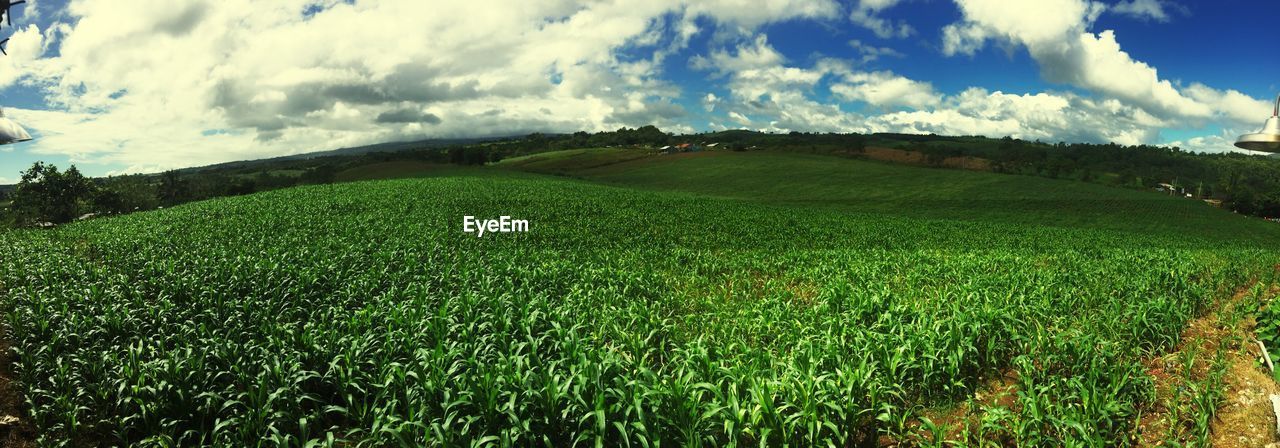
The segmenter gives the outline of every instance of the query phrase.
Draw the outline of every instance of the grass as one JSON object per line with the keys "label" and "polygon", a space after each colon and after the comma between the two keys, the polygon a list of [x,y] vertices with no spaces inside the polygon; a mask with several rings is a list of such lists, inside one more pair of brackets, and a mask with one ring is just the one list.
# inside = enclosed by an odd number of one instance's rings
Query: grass
{"label": "grass", "polygon": [[611,165],[645,158],[656,155],[656,151],[646,150],[611,148],[590,148],[547,152],[505,159],[494,164],[494,166],[519,169],[525,171],[548,174],[570,174],[583,170],[600,168]]}
{"label": "grass", "polygon": [[591,153],[580,151],[553,154],[538,169],[625,187],[688,192],[776,204],[829,208],[845,211],[937,219],[980,221],[1000,224],[1011,223],[1076,228],[1098,228],[1162,235],[1172,239],[1190,238],[1210,244],[1230,242],[1280,247],[1280,226],[1220,210],[1198,201],[1151,192],[1108,187],[1102,185],[1036,177],[905,166],[816,155],[759,151],[747,152],[722,151],[645,157],[604,155],[619,162],[598,166],[577,161]]}
{"label": "grass", "polygon": [[384,179],[390,179],[455,175],[467,172],[468,168],[451,165],[408,160],[381,162],[358,166],[338,172],[334,179],[343,182]]}
{"label": "grass", "polygon": [[[933,443],[924,411],[969,400],[991,377],[1014,377],[1014,399],[963,430],[963,444],[1003,443],[1024,446],[1108,446],[1128,444],[1136,417],[1156,399],[1143,361],[1177,347],[1182,329],[1210,305],[1275,265],[1274,228],[1187,202],[1129,191],[1019,177],[910,168],[840,159],[766,153],[645,156],[616,151],[553,154],[434,177],[299,187],[72,224],[47,231],[23,230],[0,233],[0,306],[18,361],[17,376],[44,444],[90,445],[477,446],[537,445],[798,446],[874,444],[886,439]],[[527,218],[531,232],[477,237],[460,231],[462,216]],[[1096,204],[1088,218],[1045,225],[1054,204]],[[550,170],[609,183],[527,174],[513,168]],[[1187,216],[1151,231],[1150,216]]]}

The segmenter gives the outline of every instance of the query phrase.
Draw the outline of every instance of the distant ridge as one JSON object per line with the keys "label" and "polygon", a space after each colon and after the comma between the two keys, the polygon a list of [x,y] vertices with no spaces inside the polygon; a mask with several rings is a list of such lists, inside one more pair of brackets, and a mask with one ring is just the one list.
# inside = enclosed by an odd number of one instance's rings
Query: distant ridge
{"label": "distant ridge", "polygon": [[180,173],[190,173],[218,169],[251,167],[257,165],[283,161],[302,160],[336,156],[355,156],[378,152],[397,152],[409,150],[438,148],[452,146],[506,140],[518,137],[506,136],[504,137],[488,137],[445,139],[431,139],[412,141],[389,142],[360,146],[274,157],[270,158],[225,162],[216,164],[185,168],[174,170]]}

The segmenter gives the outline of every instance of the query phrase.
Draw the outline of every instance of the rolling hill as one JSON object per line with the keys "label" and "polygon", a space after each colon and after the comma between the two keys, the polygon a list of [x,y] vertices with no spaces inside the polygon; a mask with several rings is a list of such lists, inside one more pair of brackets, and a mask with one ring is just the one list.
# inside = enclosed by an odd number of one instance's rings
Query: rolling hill
{"label": "rolling hill", "polygon": [[[429,177],[296,187],[66,225],[47,231],[0,232],[0,298],[17,365],[16,380],[38,433],[47,441],[75,445],[250,445],[262,442],[320,446],[595,445],[936,446],[941,442],[1034,446],[1204,443],[1214,434],[1218,407],[1229,401],[1226,372],[1259,369],[1232,341],[1247,341],[1251,315],[1275,293],[1278,227],[1191,201],[1145,192],[1029,177],[909,167],[831,157],[764,152],[658,155],[630,150],[582,150],[509,159],[492,167],[446,172],[423,166]],[[528,232],[476,234],[464,231],[465,217],[525,219]],[[363,174],[413,175],[397,165]]]}
{"label": "rolling hill", "polygon": [[1003,223],[1010,222],[1056,227],[1099,228],[1157,234],[1173,239],[1189,238],[1207,242],[1230,241],[1271,245],[1280,244],[1280,226],[1215,208],[1203,202],[1155,192],[1116,188],[1090,183],[1025,176],[909,166],[828,156],[766,151],[740,152],[723,151],[667,155],[628,149],[565,150],[500,162],[497,167],[580,178],[617,186],[686,192],[776,204],[830,208],[852,212]]}

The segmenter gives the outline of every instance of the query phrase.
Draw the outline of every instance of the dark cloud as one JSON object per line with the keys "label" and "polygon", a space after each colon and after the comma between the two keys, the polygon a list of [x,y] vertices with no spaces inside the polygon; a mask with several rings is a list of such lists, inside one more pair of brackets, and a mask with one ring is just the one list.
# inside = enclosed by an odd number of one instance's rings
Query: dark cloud
{"label": "dark cloud", "polygon": [[283,135],[282,131],[278,130],[274,130],[272,131],[259,131],[256,136],[255,141],[263,143],[278,139]]}
{"label": "dark cloud", "polygon": [[393,72],[380,82],[384,96],[389,99],[400,101],[410,101],[424,103],[470,99],[481,96],[482,92],[478,88],[479,83],[475,80],[470,80],[462,83],[432,82],[437,78],[442,76],[441,71],[429,65],[418,63],[398,65]]}
{"label": "dark cloud", "polygon": [[378,115],[376,119],[377,123],[415,123],[438,124],[442,122],[441,118],[433,114],[423,112],[417,109],[400,109],[384,112]]}
{"label": "dark cloud", "polygon": [[633,110],[617,111],[610,115],[609,120],[631,126],[639,127],[644,125],[665,123],[671,120],[685,116],[687,112],[681,105],[673,103],[665,98],[658,101],[647,103],[641,108]]}
{"label": "dark cloud", "polygon": [[311,82],[278,88],[283,95],[281,101],[253,101],[264,91],[247,80],[223,80],[215,84],[210,96],[210,107],[223,111],[231,125],[252,128],[261,132],[276,131],[291,127],[306,126],[309,119],[307,115],[314,112],[332,110],[338,102],[350,105],[373,106],[387,104],[406,105],[381,114],[376,119],[376,123],[415,123],[438,124],[442,121],[440,117],[407,106],[472,99],[495,94],[490,91],[481,91],[476,80],[457,83],[429,80],[438,73],[422,64],[406,65],[397,68],[392,75],[380,80],[328,82]]}
{"label": "dark cloud", "polygon": [[313,83],[301,84],[288,88],[286,92],[287,100],[282,112],[288,114],[303,114],[317,110],[327,110],[339,101],[349,104],[373,105],[402,102],[429,103],[464,100],[480,97],[483,93],[477,89],[478,82],[474,80],[458,84],[417,80],[412,82],[390,78],[382,81],[347,82],[337,83]]}
{"label": "dark cloud", "polygon": [[[190,2],[183,8],[179,10],[173,15],[162,20],[156,25],[156,31],[174,36],[182,36],[191,32],[203,20],[207,13],[208,9],[207,5],[203,2]],[[180,5],[184,2],[174,2],[175,5]]]}
{"label": "dark cloud", "polygon": [[393,101],[380,87],[371,83],[306,83],[285,88],[285,100],[276,107],[275,112],[285,116],[303,116],[311,112],[331,109],[338,102],[361,105],[377,105]]}
{"label": "dark cloud", "polygon": [[230,80],[222,80],[215,84],[211,92],[210,104],[212,108],[222,110],[229,124],[235,127],[246,128],[253,128],[259,131],[278,131],[291,126],[299,124],[297,119],[280,115],[270,108],[259,107],[250,103],[253,93],[241,83]]}

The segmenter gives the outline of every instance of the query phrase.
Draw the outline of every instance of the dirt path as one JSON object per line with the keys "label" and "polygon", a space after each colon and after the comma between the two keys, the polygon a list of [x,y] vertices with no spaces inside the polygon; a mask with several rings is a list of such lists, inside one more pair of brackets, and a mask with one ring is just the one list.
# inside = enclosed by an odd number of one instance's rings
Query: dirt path
{"label": "dirt path", "polygon": [[35,447],[35,432],[23,409],[24,404],[20,393],[13,383],[14,373],[13,368],[15,361],[11,351],[9,342],[0,335],[0,446],[8,448],[20,448]]}
{"label": "dirt path", "polygon": [[1204,415],[1206,409],[1199,409],[1186,391],[1215,386],[1223,394],[1208,423],[1207,441],[1212,447],[1233,448],[1280,447],[1269,395],[1280,393],[1280,387],[1260,366],[1261,352],[1254,339],[1255,320],[1252,315],[1263,302],[1280,292],[1280,287],[1273,286],[1260,297],[1250,297],[1252,284],[1217,306],[1214,312],[1194,320],[1188,326],[1176,351],[1147,361],[1147,368],[1155,383],[1158,398],[1151,408],[1146,410],[1136,425],[1137,446],[1164,446],[1164,438],[1173,433],[1193,439],[1198,438],[1197,415]]}
{"label": "dirt path", "polygon": [[[1147,360],[1145,365],[1155,384],[1156,400],[1143,408],[1133,428],[1133,445],[1143,447],[1168,446],[1166,439],[1170,438],[1194,445],[1198,440],[1219,448],[1280,448],[1280,439],[1276,432],[1276,422],[1269,396],[1280,393],[1280,385],[1260,366],[1261,352],[1254,337],[1255,321],[1253,316],[1262,304],[1280,294],[1280,286],[1274,284],[1258,298],[1250,294],[1255,283],[1251,283],[1213,306],[1213,311],[1190,322],[1182,334],[1181,341],[1173,352]],[[1016,372],[1009,371],[997,378],[988,378],[971,399],[948,409],[926,410],[922,415],[937,425],[949,426],[948,439],[957,440],[963,426],[975,424],[981,417],[983,407],[1013,408],[1017,381]],[[881,446],[899,446],[901,441],[883,436],[880,440]],[[1204,399],[1221,393],[1218,399]],[[1210,409],[1210,403],[1217,403],[1216,408]]]}
{"label": "dirt path", "polygon": [[1273,379],[1255,367],[1254,354],[1260,355],[1260,350],[1255,347],[1247,354],[1237,353],[1232,357],[1227,375],[1227,389],[1224,403],[1218,410],[1217,416],[1212,427],[1212,447],[1280,447],[1277,439],[1275,418],[1269,398],[1269,394],[1280,394],[1280,388]]}
{"label": "dirt path", "polygon": [[[1245,336],[1237,341],[1237,348],[1230,356],[1226,378],[1226,392],[1223,403],[1219,408],[1212,429],[1212,446],[1225,448],[1244,447],[1280,447],[1280,440],[1276,432],[1276,419],[1269,396],[1273,394],[1280,394],[1280,387],[1258,362],[1262,357],[1262,351],[1255,341],[1254,332],[1257,323],[1252,316],[1246,316],[1237,327]],[[1275,297],[1280,291],[1280,286],[1272,285],[1266,297]]]}

